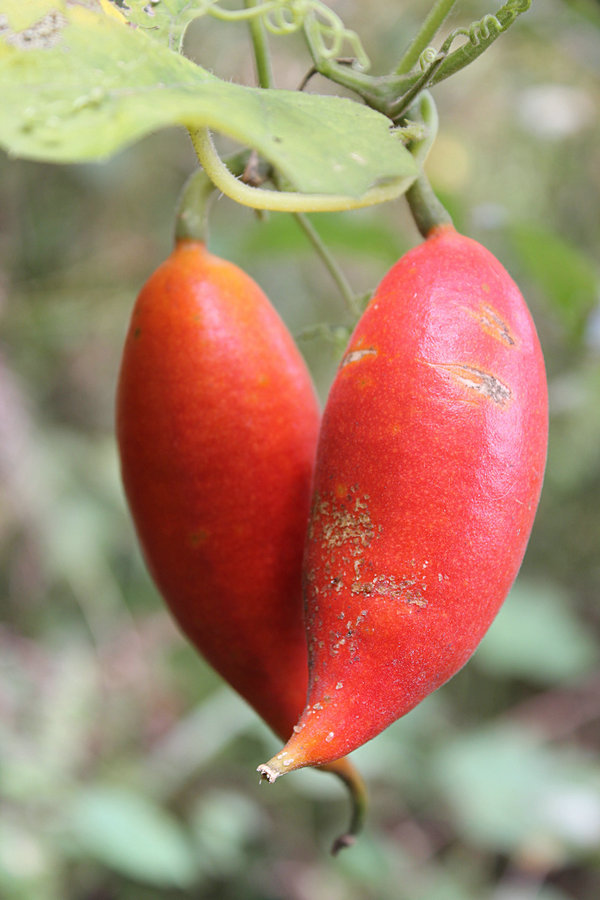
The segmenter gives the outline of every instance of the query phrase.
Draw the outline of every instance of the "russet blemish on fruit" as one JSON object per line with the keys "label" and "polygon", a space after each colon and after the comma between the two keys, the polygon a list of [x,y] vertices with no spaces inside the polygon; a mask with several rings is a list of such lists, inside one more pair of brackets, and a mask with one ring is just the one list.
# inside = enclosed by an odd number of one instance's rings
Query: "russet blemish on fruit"
{"label": "russet blemish on fruit", "polygon": [[342,368],[350,364],[355,363],[369,356],[377,356],[378,351],[374,348],[366,348],[362,349],[351,350],[345,354],[341,362],[340,367]]}
{"label": "russet blemish on fruit", "polygon": [[423,608],[427,606],[427,601],[423,595],[427,588],[425,579],[419,584],[416,578],[407,578],[399,580],[393,575],[376,576],[369,582],[354,582],[351,586],[351,593],[367,596],[374,596],[398,601]]}
{"label": "russet blemish on fruit", "polygon": [[429,363],[432,367],[446,372],[454,378],[457,382],[482,396],[491,400],[502,407],[506,407],[512,397],[510,388],[497,377],[491,373],[479,369],[474,366],[461,364],[441,364]]}
{"label": "russet blemish on fruit", "polygon": [[516,340],[508,325],[502,318],[495,309],[488,304],[482,304],[477,310],[467,307],[463,307],[466,313],[478,322],[484,332],[507,346],[516,346]]}
{"label": "russet blemish on fruit", "polygon": [[[330,495],[331,499],[320,497],[315,504],[313,519],[311,526],[311,534],[316,533],[316,529],[320,526],[322,545],[330,548],[339,547],[346,544],[350,545],[349,552],[355,555],[360,551],[360,547],[367,547],[376,533],[368,511],[367,496],[363,498],[355,497],[353,507],[347,508],[334,495]],[[349,496],[353,496],[353,488]]]}

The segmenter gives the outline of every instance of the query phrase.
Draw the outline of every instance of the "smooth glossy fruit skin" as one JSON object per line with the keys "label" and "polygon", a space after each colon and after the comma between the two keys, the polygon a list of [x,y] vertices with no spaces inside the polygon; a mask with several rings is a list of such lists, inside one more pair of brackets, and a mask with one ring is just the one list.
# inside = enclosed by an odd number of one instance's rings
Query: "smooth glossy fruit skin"
{"label": "smooth glossy fruit skin", "polygon": [[307,522],[320,412],[310,375],[286,327],[257,284],[235,265],[211,255],[201,241],[183,240],[148,280],[136,301],[124,350],[117,395],[117,434],[124,487],[148,568],[180,627],[210,664],[248,701],[282,739],[286,739],[306,701],[307,655],[302,615],[301,560]]}
{"label": "smooth glossy fruit skin", "polygon": [[535,328],[520,292],[500,263],[480,244],[443,225],[399,261],[385,277],[352,335],[326,404],[318,450],[313,504],[304,564],[310,670],[309,702],[286,748],[260,770],[269,780],[295,768],[340,757],[369,740],[454,675],[471,656],[502,604],[521,565],[541,490],[547,447],[547,389],[543,359]]}

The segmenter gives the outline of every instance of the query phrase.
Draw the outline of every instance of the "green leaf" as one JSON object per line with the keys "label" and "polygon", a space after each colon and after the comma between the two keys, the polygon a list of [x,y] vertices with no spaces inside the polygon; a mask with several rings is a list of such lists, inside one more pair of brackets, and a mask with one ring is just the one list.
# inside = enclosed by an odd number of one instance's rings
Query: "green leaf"
{"label": "green leaf", "polygon": [[598,662],[598,650],[593,636],[578,620],[567,604],[567,599],[556,587],[549,584],[522,581],[516,584],[490,630],[481,643],[474,660],[475,664],[496,676],[524,677],[536,683],[549,684],[564,682],[582,675]]}
{"label": "green leaf", "polygon": [[594,847],[600,839],[600,801],[597,796],[600,774],[583,758],[545,746],[539,738],[515,726],[499,726],[462,736],[441,746],[433,759],[436,781],[452,806],[461,830],[476,845],[513,852],[541,842],[556,853],[557,862],[563,860],[565,845],[583,849]]}
{"label": "green leaf", "polygon": [[[148,38],[140,29],[129,28],[111,17],[66,3],[34,21],[29,30],[37,37],[24,41],[18,0],[7,0],[0,37],[0,144],[15,155],[54,162],[73,162],[103,159],[143,136],[165,126],[181,125],[194,130],[206,126],[256,150],[277,168],[296,191],[359,197],[372,187],[416,175],[414,159],[390,131],[387,118],[351,100],[292,91],[264,90],[221,81],[193,63]],[[45,0],[49,11],[53,0]]]}
{"label": "green leaf", "polygon": [[246,847],[255,841],[266,829],[264,812],[258,803],[230,790],[217,790],[204,794],[191,812],[191,829],[203,861],[203,865],[213,875],[221,875],[230,878],[233,872],[240,870],[247,864]]}
{"label": "green leaf", "polygon": [[70,818],[71,840],[79,855],[87,855],[128,877],[159,886],[189,886],[197,877],[197,867],[192,847],[180,825],[169,815],[149,799],[123,788],[97,786],[82,791],[76,796]]}
{"label": "green leaf", "polygon": [[207,2],[190,2],[190,0],[126,0],[122,10],[128,21],[146,30],[151,38],[174,49],[180,48],[185,31],[190,22],[200,15],[199,8],[207,9]]}

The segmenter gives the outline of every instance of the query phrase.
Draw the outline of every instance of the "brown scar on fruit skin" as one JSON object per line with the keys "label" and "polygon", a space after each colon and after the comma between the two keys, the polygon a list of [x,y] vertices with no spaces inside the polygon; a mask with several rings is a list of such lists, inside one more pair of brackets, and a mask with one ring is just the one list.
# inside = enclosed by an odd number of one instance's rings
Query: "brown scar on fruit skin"
{"label": "brown scar on fruit skin", "polygon": [[506,407],[512,399],[512,393],[509,387],[496,376],[491,373],[474,366],[456,363],[452,364],[446,364],[426,363],[434,368],[446,372],[457,382],[475,392],[479,395],[492,401],[502,408]]}
{"label": "brown scar on fruit skin", "polygon": [[351,350],[346,353],[341,362],[340,367],[341,368],[353,363],[361,360],[368,356],[376,356],[378,352],[375,348],[365,348],[361,349]]}
{"label": "brown scar on fruit skin", "polygon": [[467,313],[478,322],[484,331],[492,337],[508,346],[515,346],[516,342],[507,324],[490,305],[484,304],[477,310],[473,310],[463,306],[463,308]]}

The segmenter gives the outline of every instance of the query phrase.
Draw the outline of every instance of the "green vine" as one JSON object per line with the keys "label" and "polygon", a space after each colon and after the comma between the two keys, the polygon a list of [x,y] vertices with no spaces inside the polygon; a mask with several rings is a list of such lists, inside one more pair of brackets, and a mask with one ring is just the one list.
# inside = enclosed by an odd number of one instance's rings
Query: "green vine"
{"label": "green vine", "polygon": [[455,4],[457,0],[437,0],[423,24],[396,68],[395,73],[400,75],[409,73],[417,63]]}
{"label": "green vine", "polygon": [[242,182],[235,177],[218,155],[208,129],[203,128],[189,131],[198,160],[214,183],[224,194],[242,205],[256,209],[286,212],[322,212],[345,211],[362,208],[395,199],[403,194],[414,177],[402,178],[373,187],[361,196],[356,197],[332,194],[307,194],[291,191],[268,190],[251,186]]}
{"label": "green vine", "polygon": [[198,5],[195,16],[209,15],[220,20],[228,22],[261,19],[267,31],[276,36],[283,36],[298,32],[304,28],[309,31],[317,54],[323,59],[330,59],[340,56],[345,44],[361,68],[368,68],[370,63],[357,34],[346,27],[340,17],[321,0],[265,0],[238,10],[232,10],[221,7],[218,0],[204,0]]}
{"label": "green vine", "polygon": [[[322,261],[334,281],[350,311],[357,316],[358,312],[356,297],[347,279],[331,253],[322,240],[316,229],[305,213],[295,212],[293,214],[298,224]],[[273,88],[274,84],[269,47],[264,24],[261,20],[253,19],[249,23],[259,84],[263,88]],[[246,8],[252,8],[260,0],[244,0]],[[273,171],[272,176],[276,187],[280,187],[278,175]]]}
{"label": "green vine", "polygon": [[[448,0],[437,0],[430,15],[394,72],[381,76],[375,76],[368,74],[358,60],[350,62],[337,60],[320,53],[319,47],[308,27],[304,29],[315,70],[336,83],[360,95],[367,104],[396,121],[401,117],[420,91],[430,88],[464,68],[479,56],[505,31],[511,26],[518,16],[530,8],[532,0],[509,0],[494,14],[487,14],[468,26],[455,29],[444,42],[439,50],[425,45],[437,30],[453,4]],[[466,37],[468,41],[454,51],[452,47],[460,37]]]}
{"label": "green vine", "polygon": [[439,122],[436,105],[430,93],[426,91],[421,94],[410,110],[410,114],[417,123],[421,123],[423,130],[422,135],[412,141],[409,148],[420,168],[420,174],[406,192],[406,198],[416,225],[422,236],[426,238],[434,228],[444,225],[451,225],[452,221],[448,212],[436,196],[424,172],[424,166],[430,150],[437,136]]}
{"label": "green vine", "polygon": [[[334,82],[358,94],[369,106],[397,121],[419,93],[461,70],[479,56],[524,12],[530,8],[532,0],[508,0],[494,13],[489,13],[465,27],[456,28],[446,39],[439,50],[429,46],[457,0],[435,0],[421,27],[393,71],[381,76],[369,74],[370,62],[357,33],[346,27],[340,16],[322,0],[257,0],[239,9],[229,9],[220,5],[219,0],[178,0],[180,24],[176,31],[182,32],[192,19],[208,15],[224,22],[259,22],[268,33],[279,37],[303,31],[314,65],[314,70]],[[124,10],[131,21],[140,24],[150,30],[154,29],[152,3],[143,4],[143,0],[130,0],[131,8],[125,5]],[[460,37],[467,39],[463,46],[451,50]]]}
{"label": "green vine", "polygon": [[[198,0],[187,7],[187,16],[209,15],[224,21],[248,21],[253,37],[259,82],[263,88],[272,86],[272,76],[265,33],[282,36],[303,30],[316,71],[358,94],[366,104],[389,117],[398,128],[399,134],[413,126],[406,120],[407,112],[425,91],[466,66],[484,52],[499,35],[508,29],[518,16],[530,8],[532,0],[507,0],[494,15],[489,13],[467,26],[454,29],[438,50],[429,45],[457,0],[435,0],[429,14],[393,72],[381,77],[368,74],[370,63],[357,34],[346,27],[340,17],[321,0],[245,0],[244,8],[232,10],[222,7],[217,0]],[[200,163],[218,188],[235,201],[253,208],[294,213],[349,210],[394,199],[404,193],[415,177],[377,185],[358,198],[339,195],[314,194],[310,195],[287,190],[266,190],[240,181],[220,159],[207,128],[190,131]],[[339,59],[345,47],[353,53],[350,60]],[[464,42],[456,49],[452,48],[461,37]]]}

